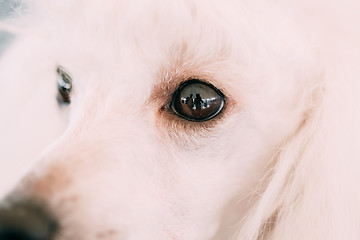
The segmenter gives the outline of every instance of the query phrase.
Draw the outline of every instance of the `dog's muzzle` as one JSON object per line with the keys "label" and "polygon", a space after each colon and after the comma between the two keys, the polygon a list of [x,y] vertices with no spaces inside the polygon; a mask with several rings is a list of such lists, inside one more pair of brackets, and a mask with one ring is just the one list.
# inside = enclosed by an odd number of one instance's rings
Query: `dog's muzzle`
{"label": "dog's muzzle", "polygon": [[39,204],[35,204],[30,202],[22,202],[20,203],[10,203],[0,207],[0,240],[53,240],[55,236],[58,229],[58,225],[54,218],[42,207]]}

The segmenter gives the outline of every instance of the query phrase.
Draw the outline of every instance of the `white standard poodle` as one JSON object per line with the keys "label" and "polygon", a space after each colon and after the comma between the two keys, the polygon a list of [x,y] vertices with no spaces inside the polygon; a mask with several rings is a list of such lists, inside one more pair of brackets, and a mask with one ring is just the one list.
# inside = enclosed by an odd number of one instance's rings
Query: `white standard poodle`
{"label": "white standard poodle", "polygon": [[356,0],[132,0],[26,0],[22,2],[1,2],[13,7],[7,17],[0,21],[0,30],[16,36],[2,54],[0,61],[0,196],[0,240],[360,240],[360,2]]}

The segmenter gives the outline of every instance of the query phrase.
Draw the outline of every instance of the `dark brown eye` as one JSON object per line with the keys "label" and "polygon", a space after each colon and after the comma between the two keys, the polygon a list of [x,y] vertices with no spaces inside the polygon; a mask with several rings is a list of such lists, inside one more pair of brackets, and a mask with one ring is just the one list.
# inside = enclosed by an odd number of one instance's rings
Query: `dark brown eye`
{"label": "dark brown eye", "polygon": [[225,104],[225,99],[223,94],[217,89],[213,86],[209,84],[202,82],[198,80],[189,80],[179,87],[173,98],[172,109],[181,117],[186,119],[190,121],[206,121],[211,119],[221,112]]}
{"label": "dark brown eye", "polygon": [[59,104],[69,104],[70,102],[70,95],[72,87],[72,82],[71,78],[65,71],[62,67],[58,67],[57,70],[57,87],[58,89],[57,100]]}

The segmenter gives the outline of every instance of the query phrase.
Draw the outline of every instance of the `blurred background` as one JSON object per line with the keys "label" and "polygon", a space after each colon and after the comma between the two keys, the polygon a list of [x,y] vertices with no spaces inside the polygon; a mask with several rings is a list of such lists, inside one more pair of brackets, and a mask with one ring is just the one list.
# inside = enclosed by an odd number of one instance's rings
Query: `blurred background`
{"label": "blurred background", "polygon": [[[0,21],[2,21],[9,17],[15,8],[19,6],[20,3],[17,1],[4,0],[0,0]],[[2,54],[8,44],[13,40],[14,36],[11,35],[3,31],[0,31],[0,54]]]}

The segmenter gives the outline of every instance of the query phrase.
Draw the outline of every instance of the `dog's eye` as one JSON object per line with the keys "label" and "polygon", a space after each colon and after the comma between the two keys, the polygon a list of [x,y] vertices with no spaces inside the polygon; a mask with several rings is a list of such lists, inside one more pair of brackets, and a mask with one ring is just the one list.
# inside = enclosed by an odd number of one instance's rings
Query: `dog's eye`
{"label": "dog's eye", "polygon": [[205,121],[209,120],[213,118],[220,113],[224,106],[225,102],[225,97],[218,89],[211,85],[197,80],[189,80],[180,86],[176,92],[174,96],[172,104],[172,108],[177,115],[190,121]]}
{"label": "dog's eye", "polygon": [[58,89],[57,100],[59,104],[69,104],[70,102],[70,95],[72,87],[72,82],[71,78],[65,71],[62,67],[58,67],[57,70],[57,87]]}

